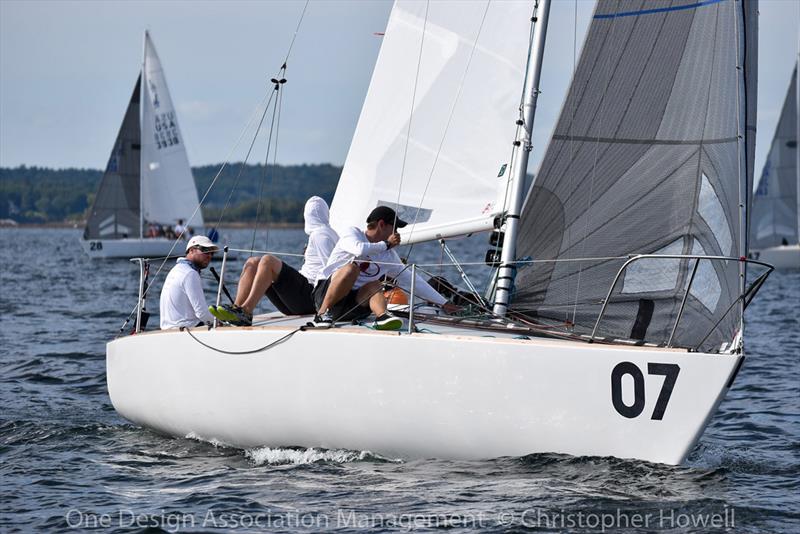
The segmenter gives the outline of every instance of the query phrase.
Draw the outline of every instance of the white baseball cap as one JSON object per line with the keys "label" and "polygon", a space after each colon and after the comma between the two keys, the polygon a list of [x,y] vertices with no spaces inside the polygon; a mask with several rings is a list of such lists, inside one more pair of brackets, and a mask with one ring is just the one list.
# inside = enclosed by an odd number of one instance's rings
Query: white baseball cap
{"label": "white baseball cap", "polygon": [[191,248],[196,247],[200,248],[204,252],[216,252],[220,248],[207,237],[202,235],[198,235],[191,238],[188,242],[186,246],[186,252],[188,252]]}

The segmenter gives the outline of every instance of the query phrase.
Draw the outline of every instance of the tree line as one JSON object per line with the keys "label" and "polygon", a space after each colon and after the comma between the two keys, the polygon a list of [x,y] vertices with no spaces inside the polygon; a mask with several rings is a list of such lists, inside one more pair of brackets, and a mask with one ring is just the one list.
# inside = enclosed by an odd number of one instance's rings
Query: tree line
{"label": "tree line", "polygon": [[[342,168],[328,164],[275,166],[271,165],[234,163],[228,165],[220,172],[220,165],[207,165],[192,168],[199,199],[203,196],[215,177],[219,175],[203,206],[204,219],[213,224],[221,218],[222,222],[249,222],[257,220],[263,222],[296,223],[303,221],[303,206],[308,196],[317,195],[331,203]],[[12,219],[20,223],[75,222],[85,220],[103,174],[101,170],[72,168],[64,169],[20,166],[13,168],[0,168],[0,219]]]}

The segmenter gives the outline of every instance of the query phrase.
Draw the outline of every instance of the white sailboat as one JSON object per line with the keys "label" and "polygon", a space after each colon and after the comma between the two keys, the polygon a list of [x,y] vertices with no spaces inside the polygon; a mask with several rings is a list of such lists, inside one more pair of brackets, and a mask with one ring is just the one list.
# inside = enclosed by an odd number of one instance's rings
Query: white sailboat
{"label": "white sailboat", "polygon": [[90,212],[81,242],[82,247],[90,257],[103,258],[159,257],[183,252],[180,245],[175,246],[175,240],[155,231],[158,226],[171,229],[180,221],[195,230],[201,230],[204,224],[192,173],[188,160],[183,136],[179,128],[176,113],[169,94],[163,69],[149,34],[145,31],[142,69],[137,80],[116,140]]}
{"label": "white sailboat", "polygon": [[368,450],[393,457],[487,458],[543,452],[624,457],[678,465],[688,456],[744,362],[743,310],[762,281],[745,288],[747,201],[752,177],[755,122],[756,3],[751,1],[649,2],[639,6],[608,0],[598,3],[567,98],[533,188],[527,194],[523,187],[550,4],[548,0],[517,2],[432,2],[396,1],[331,212],[333,225],[360,224],[376,203],[394,206],[410,224],[403,235],[406,243],[499,229],[505,232],[494,255],[500,262],[491,311],[470,319],[432,316],[410,307],[407,330],[383,333],[358,324],[323,330],[303,328],[308,318],[261,316],[248,328],[221,327],[148,332],[113,340],[106,349],[109,395],[116,410],[130,421],[169,435],[194,437],[239,446],[300,446]]}
{"label": "white sailboat", "polygon": [[795,65],[786,97],[768,156],[753,198],[753,215],[751,219],[751,255],[780,269],[800,269],[800,243],[798,231],[800,227],[800,154],[797,144],[800,139],[800,122],[798,118],[798,100],[797,65]]}

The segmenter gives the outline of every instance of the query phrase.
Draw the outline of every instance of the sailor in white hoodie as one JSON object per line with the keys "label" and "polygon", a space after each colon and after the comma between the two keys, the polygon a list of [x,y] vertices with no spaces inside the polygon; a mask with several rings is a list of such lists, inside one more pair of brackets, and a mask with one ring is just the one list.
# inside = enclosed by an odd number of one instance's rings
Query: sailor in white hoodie
{"label": "sailor in white hoodie", "polygon": [[252,314],[257,304],[265,294],[279,311],[287,315],[302,315],[315,313],[315,306],[312,296],[313,288],[319,273],[325,265],[332,250],[338,240],[338,236],[329,224],[329,208],[324,199],[314,196],[307,200],[304,210],[305,232],[309,237],[304,254],[304,263],[299,272],[273,255],[266,255],[260,258],[250,257],[245,264],[239,282],[235,304],[209,308],[212,314],[221,320],[238,326],[248,326],[252,324]]}
{"label": "sailor in white hoodie", "polygon": [[[411,283],[411,273],[402,263],[394,248],[400,244],[400,236],[394,229],[406,227],[407,223],[398,218],[394,210],[386,206],[378,206],[367,217],[367,229],[363,231],[352,226],[341,237],[332,251],[325,267],[320,272],[314,292],[314,298],[318,311],[314,324],[319,327],[331,327],[334,321],[362,318],[372,313],[376,315],[375,328],[385,330],[396,330],[402,327],[402,321],[387,312],[386,300],[382,290],[382,278],[393,278],[397,286],[409,291]],[[417,274],[415,285],[415,296],[440,306],[448,313],[456,311],[458,307],[450,303]]]}

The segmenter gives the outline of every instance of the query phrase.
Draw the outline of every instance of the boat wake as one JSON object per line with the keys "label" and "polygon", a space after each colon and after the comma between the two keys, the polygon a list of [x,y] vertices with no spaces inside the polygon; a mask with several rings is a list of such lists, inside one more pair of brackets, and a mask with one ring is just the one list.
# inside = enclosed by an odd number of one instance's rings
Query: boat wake
{"label": "boat wake", "polygon": [[280,448],[262,447],[258,448],[245,450],[245,457],[257,466],[268,465],[295,465],[321,463],[344,463],[357,462],[402,463],[402,460],[385,458],[369,451],[356,451],[344,449],[298,448]]}

